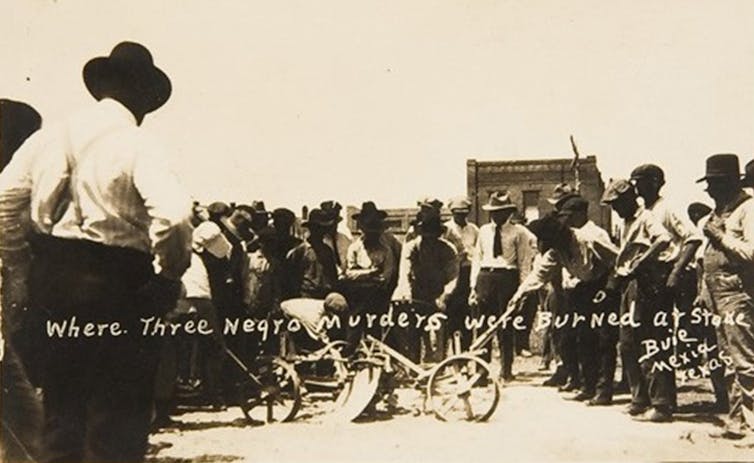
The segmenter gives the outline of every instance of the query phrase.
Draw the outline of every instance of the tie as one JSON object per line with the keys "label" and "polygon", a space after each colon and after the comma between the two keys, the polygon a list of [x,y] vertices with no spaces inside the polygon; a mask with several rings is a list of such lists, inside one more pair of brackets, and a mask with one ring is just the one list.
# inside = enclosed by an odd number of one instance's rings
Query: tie
{"label": "tie", "polygon": [[494,242],[493,249],[493,257],[498,257],[502,255],[502,251],[503,245],[502,247],[501,224],[497,224],[495,228]]}

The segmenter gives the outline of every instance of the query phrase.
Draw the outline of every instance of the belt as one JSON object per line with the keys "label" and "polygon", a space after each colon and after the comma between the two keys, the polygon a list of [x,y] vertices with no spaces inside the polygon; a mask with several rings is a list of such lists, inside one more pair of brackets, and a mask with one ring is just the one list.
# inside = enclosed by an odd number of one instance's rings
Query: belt
{"label": "belt", "polygon": [[495,273],[516,272],[519,270],[515,268],[495,267],[482,267],[481,266],[480,271],[484,272]]}

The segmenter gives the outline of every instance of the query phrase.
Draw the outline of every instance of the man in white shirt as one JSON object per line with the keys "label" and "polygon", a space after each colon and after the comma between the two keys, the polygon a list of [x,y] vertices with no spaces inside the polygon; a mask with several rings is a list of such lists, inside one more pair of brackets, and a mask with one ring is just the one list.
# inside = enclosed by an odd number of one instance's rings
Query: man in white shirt
{"label": "man in white shirt", "polygon": [[[43,386],[45,393],[46,428],[44,438],[44,461],[94,461],[105,462],[142,461],[146,450],[160,337],[142,337],[139,319],[162,315],[174,306],[180,292],[180,279],[189,264],[191,249],[191,200],[167,167],[164,150],[140,127],[145,116],[166,103],[172,90],[169,78],[153,64],[151,53],[139,43],[122,42],[108,56],[91,59],[82,70],[86,86],[98,102],[58,124],[47,126],[28,139],[0,177],[0,240],[2,245],[25,240],[28,232],[34,257],[30,280],[30,309],[44,312],[50,321],[104,324],[108,328],[102,335],[87,337],[85,330],[68,329],[66,335],[50,337]],[[30,214],[32,231],[20,226],[23,215]]]}
{"label": "man in white shirt", "polygon": [[[490,213],[491,222],[480,227],[479,236],[472,260],[470,305],[478,304],[480,314],[486,317],[501,315],[505,310],[510,299],[518,288],[519,284],[529,274],[536,251],[536,237],[522,225],[511,223],[510,218],[516,209],[507,192],[494,192],[482,208]],[[501,367],[500,376],[505,381],[512,381],[514,377],[512,370],[514,342],[514,333],[512,323],[507,323],[497,332],[501,354]],[[490,348],[485,357],[490,359]]]}

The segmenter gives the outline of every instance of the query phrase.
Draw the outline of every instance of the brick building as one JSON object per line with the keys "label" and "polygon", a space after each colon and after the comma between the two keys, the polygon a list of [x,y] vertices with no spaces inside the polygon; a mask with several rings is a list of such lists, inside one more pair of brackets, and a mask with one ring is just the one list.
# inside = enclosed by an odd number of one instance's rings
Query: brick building
{"label": "brick building", "polygon": [[[472,204],[471,220],[477,223],[485,223],[490,219],[480,206],[485,204],[492,192],[503,189],[508,190],[513,201],[529,221],[542,216],[553,209],[547,201],[557,184],[564,183],[575,184],[575,172],[571,169],[573,159],[554,159],[503,161],[478,161],[470,158],[467,162],[467,193]],[[580,192],[590,203],[589,214],[590,219],[607,230],[611,230],[611,208],[599,205],[605,186],[593,155],[579,161],[579,170]]]}
{"label": "brick building", "polygon": [[[547,201],[556,185],[565,182],[573,185],[575,181],[575,172],[571,169],[572,159],[551,159],[508,161],[479,161],[471,159],[467,161],[467,194],[472,203],[470,220],[477,224],[486,223],[489,219],[487,214],[480,207],[486,203],[491,192],[503,189],[508,190],[513,201],[529,221],[542,216],[553,209]],[[599,205],[605,186],[593,155],[580,161],[579,168],[580,192],[590,203],[589,215],[590,219],[607,230],[611,230],[611,208]],[[398,209],[386,209],[388,230],[399,237],[403,236],[417,213],[417,208],[400,208]],[[357,234],[356,222],[351,217],[358,209],[349,205],[346,211],[347,227]],[[450,218],[450,212],[444,208],[442,212],[444,219]]]}

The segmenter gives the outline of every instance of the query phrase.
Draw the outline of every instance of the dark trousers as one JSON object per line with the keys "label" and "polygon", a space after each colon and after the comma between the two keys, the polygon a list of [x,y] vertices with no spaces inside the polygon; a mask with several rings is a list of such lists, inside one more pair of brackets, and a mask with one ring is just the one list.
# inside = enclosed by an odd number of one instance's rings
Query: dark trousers
{"label": "dark trousers", "polygon": [[[380,323],[380,319],[387,313],[390,304],[388,292],[379,284],[369,284],[364,283],[348,285],[345,291],[349,307],[347,315],[343,320],[342,326],[344,330],[345,341],[349,344],[344,351],[348,356],[355,352],[365,335],[370,335],[381,340],[383,336],[383,328]],[[354,321],[358,319],[359,323],[352,326],[348,321],[351,316]],[[393,344],[386,339],[387,344]]]}
{"label": "dark trousers", "polygon": [[[559,328],[555,328],[554,337],[562,363],[562,367],[566,373],[568,381],[580,387],[582,380],[582,374],[580,368],[578,352],[578,333],[576,328],[570,322]],[[569,288],[564,290],[557,306],[557,311],[555,317],[561,316],[566,317],[571,320],[576,316],[577,312],[574,302],[573,288]]]}
{"label": "dark trousers", "polygon": [[[571,291],[571,298],[575,313],[584,317],[575,330],[578,362],[582,377],[582,391],[592,395],[596,394],[602,398],[612,399],[613,383],[616,366],[618,334],[618,328],[607,323],[607,317],[614,309],[617,313],[617,305],[611,297],[601,304],[594,304],[593,300],[596,293],[605,287],[606,277],[587,282],[581,282]],[[602,316],[601,323],[597,321],[593,324],[591,317],[595,316]]]}
{"label": "dark trousers", "polygon": [[[620,345],[623,364],[626,371],[632,396],[632,403],[636,405],[664,408],[673,408],[675,400],[675,381],[674,370],[670,367],[668,361],[673,349],[661,349],[656,355],[639,360],[648,353],[644,341],[654,341],[658,346],[673,335],[672,322],[672,313],[673,301],[672,294],[665,286],[663,275],[667,275],[667,269],[659,268],[664,265],[657,263],[653,275],[641,275],[629,284],[625,291],[621,306],[621,314],[625,314],[634,307],[634,318],[639,324],[638,328],[622,324],[620,328]],[[670,327],[654,323],[655,317],[658,313],[664,313]]]}
{"label": "dark trousers", "polygon": [[[486,318],[492,315],[499,316],[504,313],[511,298],[519,286],[519,274],[517,270],[501,269],[492,271],[481,269],[478,276],[475,290],[476,290],[478,305],[480,314]],[[512,370],[514,343],[514,329],[512,323],[508,322],[497,331],[501,360],[501,376],[508,377],[512,375]],[[489,345],[484,360],[491,361],[491,345]]]}
{"label": "dark trousers", "polygon": [[0,399],[2,418],[2,428],[0,432],[0,460],[7,462],[28,462],[33,461],[39,457],[39,441],[43,415],[42,405],[27,377],[25,369],[12,344],[6,342],[4,357],[1,364],[2,376],[2,395]]}
{"label": "dark trousers", "polygon": [[[122,248],[112,248],[85,241],[68,240],[45,237],[33,241],[35,258],[30,277],[30,310],[42,311],[49,321],[70,322],[73,316],[82,327],[80,336],[49,337],[46,348],[46,366],[43,379],[45,416],[44,437],[44,461],[75,462],[138,462],[144,460],[153,402],[155,374],[160,352],[160,337],[141,336],[140,317],[160,316],[165,307],[155,303],[159,295],[144,286],[152,275],[151,256]],[[108,331],[103,336],[85,337],[83,327],[87,323],[120,323],[125,333],[115,337]]]}
{"label": "dark trousers", "polygon": [[[471,266],[462,264],[459,269],[459,273],[456,285],[447,306],[447,311],[448,341],[453,347],[453,352],[457,353],[464,351],[469,347],[471,340],[471,331],[466,328],[465,321],[467,316],[472,316],[468,303],[470,292],[470,280]],[[460,345],[460,351],[456,352],[456,336]]]}

